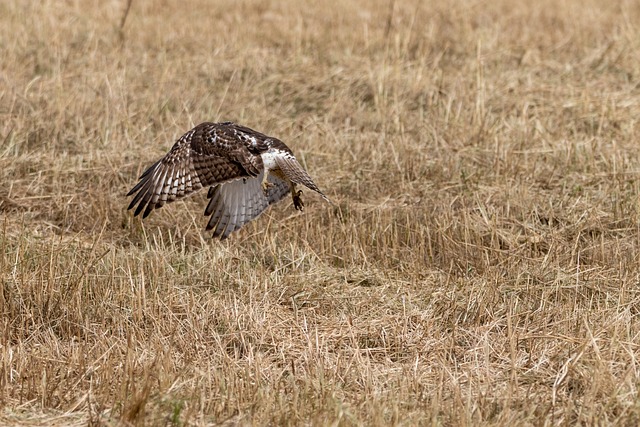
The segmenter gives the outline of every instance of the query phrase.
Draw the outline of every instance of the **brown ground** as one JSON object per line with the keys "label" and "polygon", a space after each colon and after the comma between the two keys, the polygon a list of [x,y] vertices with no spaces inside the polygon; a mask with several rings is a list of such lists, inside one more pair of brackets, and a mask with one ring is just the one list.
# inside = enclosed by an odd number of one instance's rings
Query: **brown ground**
{"label": "brown ground", "polygon": [[[416,425],[637,425],[640,421],[640,275],[639,228],[640,6],[632,1],[571,0],[513,1],[446,0],[301,2],[294,0],[134,1],[123,29],[119,29],[127,1],[11,1],[0,1],[0,202],[0,424],[51,425],[204,425],[215,424]],[[297,214],[288,199],[225,242],[212,241],[204,232],[204,193],[161,209],[143,222],[131,216],[124,196],[144,167],[165,153],[179,135],[204,120],[233,120],[285,140],[336,205],[332,206],[307,191],[305,213]]]}

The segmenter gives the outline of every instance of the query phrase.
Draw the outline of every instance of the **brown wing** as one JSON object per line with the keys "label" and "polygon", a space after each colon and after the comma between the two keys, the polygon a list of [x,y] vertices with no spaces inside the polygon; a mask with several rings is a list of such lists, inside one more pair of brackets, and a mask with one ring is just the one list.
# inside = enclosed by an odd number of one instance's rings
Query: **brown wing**
{"label": "brown wing", "polygon": [[135,208],[134,217],[144,211],[143,218],[147,217],[152,210],[192,193],[202,188],[242,177],[257,176],[263,169],[262,158],[258,155],[250,152],[244,143],[236,138],[235,133],[225,132],[229,124],[202,123],[183,135],[174,145],[168,154],[148,168],[141,176],[137,185],[130,190],[127,196],[135,195],[127,209]]}
{"label": "brown wing", "polygon": [[272,184],[265,195],[261,186],[263,172],[257,177],[240,179],[218,185],[209,189],[208,197],[210,200],[204,212],[205,216],[211,215],[205,230],[213,230],[213,236],[224,239],[247,223],[260,215],[269,205],[282,199],[290,190],[290,186],[284,181],[271,175],[267,179]]}

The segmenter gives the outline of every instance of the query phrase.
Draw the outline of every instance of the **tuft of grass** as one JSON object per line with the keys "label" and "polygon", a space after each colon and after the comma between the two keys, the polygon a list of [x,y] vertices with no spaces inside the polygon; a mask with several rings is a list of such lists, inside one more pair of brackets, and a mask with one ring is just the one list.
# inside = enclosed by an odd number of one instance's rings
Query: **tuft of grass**
{"label": "tuft of grass", "polygon": [[[638,424],[640,265],[638,122],[640,116],[638,7],[630,3],[587,1],[346,1],[308,5],[290,0],[270,1],[23,2],[10,0],[0,4],[0,243],[0,423],[4,425],[415,425],[475,425]],[[126,211],[126,193],[144,167],[165,153],[184,130],[204,121],[233,120],[286,140],[335,205],[309,195],[304,215],[284,201],[225,242],[212,241],[203,231],[204,193],[162,208],[143,222]]]}

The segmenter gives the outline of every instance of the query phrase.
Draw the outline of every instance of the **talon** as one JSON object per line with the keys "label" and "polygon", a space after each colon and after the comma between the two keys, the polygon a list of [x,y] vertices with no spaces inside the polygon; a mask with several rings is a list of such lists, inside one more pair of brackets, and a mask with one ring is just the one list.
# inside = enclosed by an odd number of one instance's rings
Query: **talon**
{"label": "talon", "polygon": [[304,209],[304,203],[300,195],[304,192],[302,190],[298,190],[298,191],[293,193],[293,201],[295,209],[301,211],[301,213]]}

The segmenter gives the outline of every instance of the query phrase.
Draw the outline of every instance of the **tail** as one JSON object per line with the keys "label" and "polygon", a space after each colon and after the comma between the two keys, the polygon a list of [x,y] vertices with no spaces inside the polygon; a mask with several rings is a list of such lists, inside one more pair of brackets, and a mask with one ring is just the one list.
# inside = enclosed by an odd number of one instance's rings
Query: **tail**
{"label": "tail", "polygon": [[280,156],[276,158],[278,166],[284,175],[293,183],[303,185],[319,194],[323,199],[330,203],[332,203],[330,199],[320,190],[311,177],[302,167],[296,159],[292,156]]}

